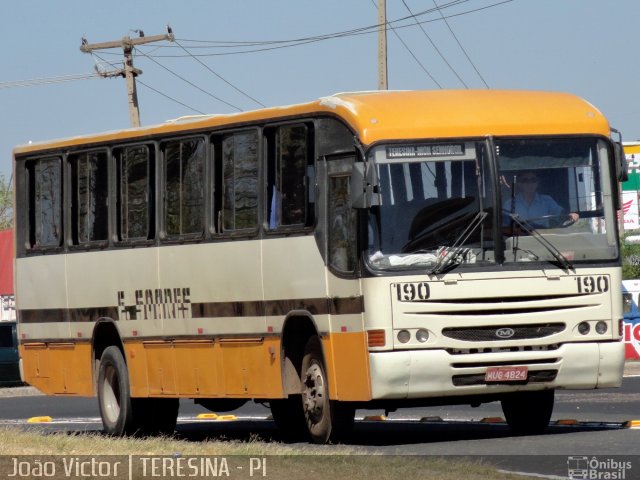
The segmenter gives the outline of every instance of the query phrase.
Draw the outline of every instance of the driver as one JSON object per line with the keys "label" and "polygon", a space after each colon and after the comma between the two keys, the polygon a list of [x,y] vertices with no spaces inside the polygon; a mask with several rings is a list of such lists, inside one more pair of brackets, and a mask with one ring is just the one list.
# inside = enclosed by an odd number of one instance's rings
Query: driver
{"label": "driver", "polygon": [[[512,199],[510,198],[505,202],[504,207],[505,211],[510,213],[514,212],[520,217],[526,220],[550,216],[562,215],[564,210],[551,196],[543,194],[537,193],[538,181],[538,175],[533,171],[526,171],[518,174],[516,183],[515,206],[512,206]],[[568,214],[573,223],[578,220],[579,215],[573,212]]]}

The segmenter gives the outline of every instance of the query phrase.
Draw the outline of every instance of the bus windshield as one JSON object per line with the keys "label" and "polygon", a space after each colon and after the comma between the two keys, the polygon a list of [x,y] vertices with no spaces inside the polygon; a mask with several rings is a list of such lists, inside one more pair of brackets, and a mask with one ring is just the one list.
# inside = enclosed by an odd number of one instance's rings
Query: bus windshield
{"label": "bus windshield", "polygon": [[597,261],[614,259],[618,256],[615,238],[615,214],[611,200],[613,196],[608,148],[604,141],[586,138],[567,139],[513,139],[496,141],[496,148],[502,203],[502,230],[505,242],[505,262],[526,262],[552,260],[559,253],[567,262],[582,261]]}
{"label": "bus windshield", "polygon": [[375,163],[380,195],[380,205],[371,208],[369,218],[369,260],[373,268],[396,270],[413,268],[434,271],[450,264],[473,263],[493,263],[495,258],[492,234],[493,214],[493,191],[485,144],[481,142],[457,142],[444,144],[418,144],[376,147],[371,156]]}
{"label": "bus windshield", "polygon": [[[490,266],[500,263],[529,262],[557,263],[564,268],[572,267],[573,262],[617,259],[614,212],[607,143],[601,140],[584,138],[562,139],[509,139],[495,140],[490,148],[487,142],[432,143],[378,146],[368,156],[375,166],[379,204],[369,209],[367,262],[374,270],[418,270],[436,273],[461,265]],[[490,174],[492,161],[496,162],[497,176]],[[495,149],[495,155],[488,155],[488,148]]]}

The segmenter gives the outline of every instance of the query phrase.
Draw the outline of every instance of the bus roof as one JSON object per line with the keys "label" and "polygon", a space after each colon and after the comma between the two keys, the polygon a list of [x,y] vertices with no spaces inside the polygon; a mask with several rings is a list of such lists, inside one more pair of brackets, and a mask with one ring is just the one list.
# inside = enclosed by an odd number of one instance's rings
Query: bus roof
{"label": "bus roof", "polygon": [[16,155],[46,150],[107,142],[126,142],[137,138],[244,124],[279,119],[330,113],[343,118],[357,134],[364,146],[384,140],[424,139],[522,135],[587,134],[610,136],[610,128],[606,119],[593,105],[573,94],[533,91],[473,90],[436,90],[432,91],[385,91],[340,93],[308,103],[229,114],[186,117],[158,125],[23,145],[13,149]]}

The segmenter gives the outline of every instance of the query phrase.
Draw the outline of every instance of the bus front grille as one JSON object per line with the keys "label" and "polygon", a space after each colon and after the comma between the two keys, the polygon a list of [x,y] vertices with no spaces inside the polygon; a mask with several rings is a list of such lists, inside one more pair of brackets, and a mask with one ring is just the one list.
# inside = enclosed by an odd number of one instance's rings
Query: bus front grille
{"label": "bus front grille", "polygon": [[442,335],[449,338],[462,341],[473,342],[483,342],[513,340],[536,339],[547,337],[562,332],[567,326],[563,323],[548,323],[546,324],[537,324],[523,325],[503,326],[481,327],[462,327],[446,328],[442,330]]}

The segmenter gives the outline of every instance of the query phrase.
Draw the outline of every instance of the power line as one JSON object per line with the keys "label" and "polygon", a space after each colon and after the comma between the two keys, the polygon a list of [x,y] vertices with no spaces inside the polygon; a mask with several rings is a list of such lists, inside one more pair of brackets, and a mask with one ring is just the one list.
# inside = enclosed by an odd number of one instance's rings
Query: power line
{"label": "power line", "polygon": [[432,1],[438,10],[442,18],[455,40],[469,62],[477,74],[484,84],[486,88],[490,88],[484,78],[479,71],[474,63],[469,56],[466,50],[462,45],[446,18],[442,13],[435,0]]}
{"label": "power line", "polygon": [[435,43],[431,38],[412,11],[408,5],[405,0],[401,0],[403,4],[423,33],[436,51],[441,58],[458,79],[464,86],[464,87],[468,89],[468,86],[460,76],[458,73],[447,60]]}
{"label": "power line", "polygon": [[35,86],[40,85],[71,82],[81,80],[100,78],[98,72],[93,74],[73,74],[61,76],[47,77],[33,79],[2,82],[0,82],[0,89]]}
{"label": "power line", "polygon": [[209,96],[222,103],[238,111],[242,111],[242,109],[230,103],[207,91],[173,71],[156,60],[151,56],[146,55],[145,53],[136,49],[140,55],[142,55],[150,60],[165,70],[178,78],[188,84]]}
{"label": "power line", "polygon": [[176,41],[175,43],[192,58],[201,65],[221,80],[243,95],[262,107],[267,107],[263,103],[257,100],[248,94],[231,83],[216,72],[212,69],[206,64],[193,55],[178,42]]}
{"label": "power line", "polygon": [[[206,43],[215,44],[219,43],[232,44],[228,45],[191,46],[185,47],[190,49],[197,48],[235,48],[235,44],[241,47],[250,46],[273,45],[264,47],[230,52],[210,53],[190,53],[195,57],[223,56],[232,55],[263,52],[298,46],[328,40],[353,36],[366,35],[377,33],[378,25],[374,25],[335,33],[297,39],[254,42],[246,42],[248,45],[242,42],[201,40],[191,39],[177,39],[183,42]],[[503,0],[493,4],[462,12],[445,16],[448,19],[473,13],[491,8],[514,1],[515,0]],[[408,28],[424,24],[438,21],[442,21],[442,17],[437,19],[432,19],[395,26],[396,29]],[[161,55],[152,55],[156,58],[181,58],[187,56],[182,54],[165,54]],[[441,5],[439,9],[443,9],[466,2],[471,0],[460,0]],[[410,16],[388,22],[386,24],[392,24],[413,18]],[[414,15],[418,16],[438,11],[438,9],[434,8]],[[177,48],[179,47],[166,45],[161,48]]]}
{"label": "power line", "polygon": [[138,79],[138,83],[158,94],[166,98],[187,108],[193,111],[203,115],[206,115],[206,113],[196,109],[160,91],[150,86]]}
{"label": "power line", "polygon": [[[374,33],[380,28],[380,24],[370,25],[370,26],[354,28],[349,30],[307,37],[298,38],[286,40],[270,40],[248,41],[231,41],[209,40],[179,39],[177,40],[196,43],[200,43],[221,44],[216,46],[191,46],[190,48],[237,48],[249,46],[259,46],[277,44],[284,44],[296,42],[300,42],[304,43],[311,41],[323,40],[347,36],[364,32],[369,33]],[[439,7],[445,9],[457,5],[471,1],[472,0],[454,0]],[[411,16],[408,16],[387,22],[388,25],[401,22],[412,18]],[[433,8],[417,13],[416,16],[420,16],[436,12],[437,8]],[[178,48],[171,45],[166,45],[161,48]]]}

